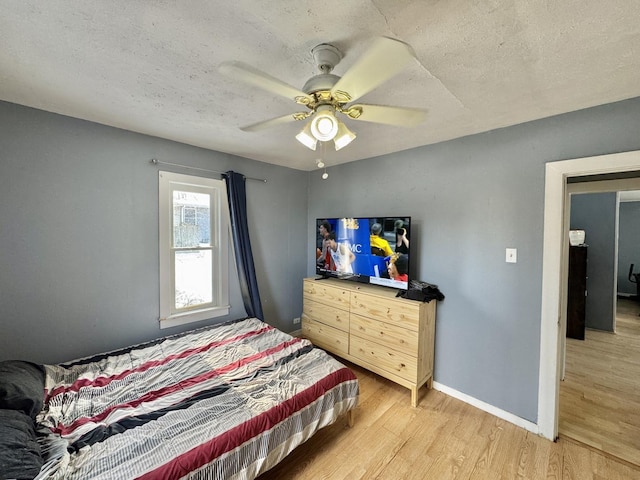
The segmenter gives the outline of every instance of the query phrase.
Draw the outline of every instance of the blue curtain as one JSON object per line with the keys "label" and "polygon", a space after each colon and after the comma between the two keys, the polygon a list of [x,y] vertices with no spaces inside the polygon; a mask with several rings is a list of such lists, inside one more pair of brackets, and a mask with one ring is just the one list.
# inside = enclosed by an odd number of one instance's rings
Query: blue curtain
{"label": "blue curtain", "polygon": [[264,321],[264,317],[258,288],[248,228],[247,218],[245,177],[233,171],[228,171],[223,176],[225,180],[230,211],[232,233],[236,256],[236,263],[239,276],[241,292],[246,312],[249,317],[255,317]]}

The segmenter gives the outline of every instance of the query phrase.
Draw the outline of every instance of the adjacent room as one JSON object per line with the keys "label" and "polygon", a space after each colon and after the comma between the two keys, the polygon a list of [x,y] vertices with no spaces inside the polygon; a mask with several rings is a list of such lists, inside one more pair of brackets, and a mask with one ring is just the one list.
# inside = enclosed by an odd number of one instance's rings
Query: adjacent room
{"label": "adjacent room", "polygon": [[[0,247],[0,478],[32,478],[491,479],[496,478],[567,479],[640,478],[640,416],[631,408],[640,364],[640,282],[639,210],[640,146],[640,3],[628,0],[551,2],[289,1],[96,2],[8,0],[0,2]],[[572,339],[572,231],[586,230],[587,264],[582,339]]]}

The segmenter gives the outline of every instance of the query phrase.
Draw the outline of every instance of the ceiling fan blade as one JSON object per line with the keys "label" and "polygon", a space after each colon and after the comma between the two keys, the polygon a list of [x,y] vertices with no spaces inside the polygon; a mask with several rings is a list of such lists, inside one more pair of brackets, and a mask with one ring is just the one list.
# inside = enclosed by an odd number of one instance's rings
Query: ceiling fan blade
{"label": "ceiling fan blade", "polygon": [[350,96],[350,101],[354,101],[380,85],[401,71],[415,56],[412,47],[405,42],[387,37],[381,37],[374,42],[372,46],[368,49],[331,89],[332,95],[338,92],[345,92]]}
{"label": "ceiling fan blade", "polygon": [[264,121],[259,122],[245,126],[239,128],[246,132],[254,132],[259,131],[276,126],[283,124],[292,122],[298,120],[302,120],[310,116],[312,112],[305,112],[301,113],[294,113],[271,119]]}
{"label": "ceiling fan blade", "polygon": [[305,105],[312,100],[307,94],[300,90],[247,64],[235,61],[223,62],[218,68],[220,72],[229,77],[263,89],[275,94],[288,98]]}
{"label": "ceiling fan blade", "polygon": [[343,111],[346,115],[355,120],[405,127],[412,127],[421,123],[425,120],[427,111],[422,109],[415,108],[362,104],[359,104],[351,106]]}

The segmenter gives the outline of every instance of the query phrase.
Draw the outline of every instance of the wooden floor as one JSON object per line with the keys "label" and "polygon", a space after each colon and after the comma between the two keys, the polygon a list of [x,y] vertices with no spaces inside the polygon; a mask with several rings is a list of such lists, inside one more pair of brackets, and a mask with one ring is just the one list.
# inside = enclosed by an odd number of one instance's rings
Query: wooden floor
{"label": "wooden floor", "polygon": [[640,479],[640,471],[589,448],[566,439],[554,443],[435,390],[421,389],[421,399],[417,408],[410,407],[410,391],[358,367],[348,364],[358,376],[360,383],[360,401],[355,413],[354,427],[348,428],[346,418],[339,419],[334,425],[324,428],[308,441],[292,452],[283,462],[261,476],[259,480],[313,479],[342,480],[465,479],[488,479],[623,480]]}
{"label": "wooden floor", "polygon": [[616,334],[587,329],[584,341],[567,339],[565,380],[560,383],[559,433],[616,456],[636,465],[640,465],[640,315],[640,304],[634,300],[619,298],[616,319]]}

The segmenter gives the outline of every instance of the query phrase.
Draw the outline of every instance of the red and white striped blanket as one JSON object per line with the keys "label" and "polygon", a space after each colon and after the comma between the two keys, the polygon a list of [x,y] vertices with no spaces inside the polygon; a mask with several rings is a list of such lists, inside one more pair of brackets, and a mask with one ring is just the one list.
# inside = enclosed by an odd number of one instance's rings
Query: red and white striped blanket
{"label": "red and white striped blanket", "polygon": [[292,337],[256,319],[246,319],[196,330],[114,352],[59,365],[46,365],[46,390],[44,407],[38,418],[38,425],[47,429],[52,455],[37,478],[70,479],[252,479],[275,465],[293,449],[357,404],[358,384],[353,372],[305,340]]}

